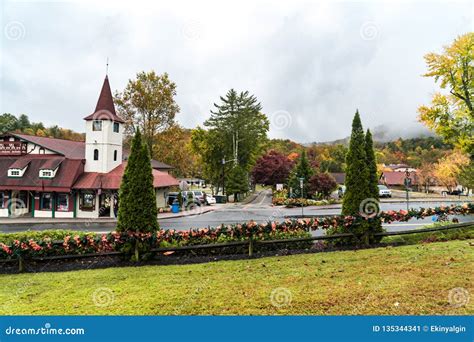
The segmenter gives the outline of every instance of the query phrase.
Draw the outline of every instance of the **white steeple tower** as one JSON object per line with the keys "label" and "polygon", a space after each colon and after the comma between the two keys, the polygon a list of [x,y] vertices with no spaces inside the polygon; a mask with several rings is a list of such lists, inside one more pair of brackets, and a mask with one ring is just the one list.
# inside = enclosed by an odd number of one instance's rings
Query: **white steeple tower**
{"label": "white steeple tower", "polygon": [[94,113],[84,118],[86,121],[86,155],[85,172],[92,172],[107,173],[122,163],[123,126],[124,121],[116,114],[112,95],[109,83],[108,76],[106,76],[103,85]]}

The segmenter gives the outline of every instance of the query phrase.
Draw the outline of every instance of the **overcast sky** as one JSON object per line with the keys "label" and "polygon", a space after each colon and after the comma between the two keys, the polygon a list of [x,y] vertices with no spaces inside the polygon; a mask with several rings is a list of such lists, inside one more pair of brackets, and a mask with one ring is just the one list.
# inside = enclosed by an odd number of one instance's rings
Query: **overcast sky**
{"label": "overcast sky", "polygon": [[55,124],[78,131],[84,131],[83,118],[94,110],[105,73],[107,56],[110,60],[109,77],[113,90],[122,90],[130,78],[140,71],[168,72],[177,85],[177,101],[182,110],[176,119],[184,126],[190,128],[203,123],[214,103],[229,89],[248,90],[257,96],[271,121],[270,137],[289,138],[299,142],[324,141],[342,138],[350,134],[350,120],[358,107],[365,127],[387,126],[394,134],[406,136],[423,129],[416,119],[418,106],[429,102],[430,95],[437,89],[432,79],[420,77],[425,71],[423,55],[431,51],[438,51],[458,35],[474,30],[472,1],[379,2],[279,1],[225,1],[79,1],[1,1],[0,90],[0,113],[28,114],[33,121],[42,121],[49,125]]}

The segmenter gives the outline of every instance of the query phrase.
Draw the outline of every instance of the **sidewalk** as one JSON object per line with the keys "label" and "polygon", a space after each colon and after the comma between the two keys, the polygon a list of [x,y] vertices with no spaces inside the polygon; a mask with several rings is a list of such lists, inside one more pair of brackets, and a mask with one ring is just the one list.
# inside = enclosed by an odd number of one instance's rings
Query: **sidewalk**
{"label": "sidewalk", "polygon": [[[408,203],[445,203],[456,204],[469,203],[474,202],[474,199],[471,197],[467,198],[461,198],[461,200],[457,199],[443,198],[410,198]],[[317,206],[310,206],[304,207],[312,210],[336,209],[341,209],[343,204],[339,203],[337,204],[332,204]],[[393,199],[380,199],[380,203],[401,203],[406,204],[406,199]]]}
{"label": "sidewalk", "polygon": [[[115,218],[104,217],[102,218],[45,218],[23,217],[16,218],[0,218],[0,225],[7,225],[26,224],[33,223],[37,224],[60,223],[89,223],[93,222],[108,223],[114,223],[118,220]],[[219,208],[215,205],[211,206],[203,206],[193,210],[186,211],[182,211],[176,214],[168,212],[158,214],[158,220],[162,220],[186,217],[199,215],[211,212]]]}

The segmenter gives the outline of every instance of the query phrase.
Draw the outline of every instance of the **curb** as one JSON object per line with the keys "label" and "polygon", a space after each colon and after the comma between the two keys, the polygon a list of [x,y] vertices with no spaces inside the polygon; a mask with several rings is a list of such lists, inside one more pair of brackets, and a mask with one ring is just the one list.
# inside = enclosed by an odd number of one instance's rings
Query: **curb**
{"label": "curb", "polygon": [[194,213],[188,214],[178,214],[175,216],[160,217],[160,215],[158,215],[158,220],[165,220],[170,219],[187,217],[194,216],[202,215],[208,213],[215,211],[216,209],[213,208],[206,211]]}
{"label": "curb", "polygon": [[[34,221],[32,217],[31,221],[15,221],[15,219],[4,223],[0,221],[0,228],[2,225],[6,226],[10,226],[30,224],[36,225],[41,224],[65,224],[69,223],[74,224],[86,224],[92,222],[96,223],[111,224],[116,224],[118,220],[114,219],[75,219],[57,220],[45,222]],[[160,217],[160,214],[158,214],[158,220],[163,220],[175,218],[179,218],[193,216],[202,215],[216,210],[215,208],[211,208],[211,209],[201,212],[186,214],[179,214],[175,216]]]}

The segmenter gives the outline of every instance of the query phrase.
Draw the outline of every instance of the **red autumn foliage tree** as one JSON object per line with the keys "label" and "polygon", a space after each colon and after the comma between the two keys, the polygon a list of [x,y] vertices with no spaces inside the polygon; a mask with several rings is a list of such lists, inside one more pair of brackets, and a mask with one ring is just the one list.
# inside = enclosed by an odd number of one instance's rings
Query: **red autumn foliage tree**
{"label": "red autumn foliage tree", "polygon": [[273,186],[280,183],[285,184],[294,165],[294,161],[291,160],[285,155],[273,150],[271,150],[266,154],[260,157],[257,161],[252,171],[253,181],[258,184],[269,185]]}
{"label": "red autumn foliage tree", "polygon": [[317,195],[322,196],[320,197],[326,198],[336,189],[337,185],[336,181],[333,176],[328,173],[317,173],[310,178],[309,185],[309,191],[312,196]]}

